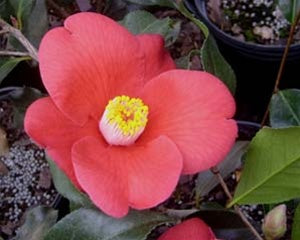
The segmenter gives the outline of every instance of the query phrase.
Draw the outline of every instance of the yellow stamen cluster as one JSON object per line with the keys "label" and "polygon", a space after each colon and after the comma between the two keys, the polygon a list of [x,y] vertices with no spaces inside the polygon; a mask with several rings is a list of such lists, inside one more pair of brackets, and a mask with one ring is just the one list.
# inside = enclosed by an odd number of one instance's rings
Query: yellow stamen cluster
{"label": "yellow stamen cluster", "polygon": [[145,127],[148,121],[147,116],[149,111],[148,106],[145,105],[141,99],[137,98],[130,98],[129,96],[121,95],[123,96],[118,96],[113,99],[109,101],[108,105],[106,107],[106,119],[109,124],[113,124],[117,126],[124,136],[131,136],[135,134]]}

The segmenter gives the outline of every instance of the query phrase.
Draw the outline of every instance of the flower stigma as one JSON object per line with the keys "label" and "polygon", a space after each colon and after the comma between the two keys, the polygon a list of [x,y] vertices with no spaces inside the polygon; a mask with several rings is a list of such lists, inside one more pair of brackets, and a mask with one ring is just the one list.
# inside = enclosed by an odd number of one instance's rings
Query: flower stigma
{"label": "flower stigma", "polygon": [[140,98],[130,98],[129,96],[121,95],[123,96],[118,96],[109,101],[108,105],[107,105],[100,121],[99,126],[101,132],[106,141],[111,145],[116,145],[127,146],[133,144],[137,139],[141,135],[145,128],[148,120],[147,118],[149,109],[143,102]]}

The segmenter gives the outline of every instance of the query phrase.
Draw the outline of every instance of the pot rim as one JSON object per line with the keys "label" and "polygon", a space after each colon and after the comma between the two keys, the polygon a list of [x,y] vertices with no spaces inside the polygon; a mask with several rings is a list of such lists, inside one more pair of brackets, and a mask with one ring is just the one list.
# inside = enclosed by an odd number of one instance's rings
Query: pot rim
{"label": "pot rim", "polygon": [[[233,42],[233,43],[242,47],[244,46],[248,48],[252,48],[254,50],[267,50],[265,51],[271,50],[281,52],[283,52],[286,46],[281,44],[275,45],[267,45],[255,43],[247,41],[242,41],[223,31],[214,23],[210,20],[207,14],[206,7],[206,1],[204,0],[193,0],[196,12],[196,14],[208,27],[210,29],[216,33],[216,34],[221,35],[228,40]],[[295,49],[300,49],[300,43],[294,43],[290,45],[290,50]]]}

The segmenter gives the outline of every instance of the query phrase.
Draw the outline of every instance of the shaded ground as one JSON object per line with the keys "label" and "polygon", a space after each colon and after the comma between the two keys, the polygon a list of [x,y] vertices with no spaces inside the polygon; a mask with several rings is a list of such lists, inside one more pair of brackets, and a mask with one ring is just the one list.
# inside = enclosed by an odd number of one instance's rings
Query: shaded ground
{"label": "shaded ground", "polygon": [[5,239],[8,239],[15,235],[15,229],[23,223],[23,213],[29,208],[39,205],[52,206],[58,196],[58,195],[51,182],[51,176],[48,164],[47,164],[44,151],[30,141],[28,137],[23,130],[14,127],[13,116],[13,109],[11,103],[7,101],[0,101],[0,125],[2,128],[3,132],[6,132],[9,148],[9,153],[4,156],[0,156],[0,236]]}

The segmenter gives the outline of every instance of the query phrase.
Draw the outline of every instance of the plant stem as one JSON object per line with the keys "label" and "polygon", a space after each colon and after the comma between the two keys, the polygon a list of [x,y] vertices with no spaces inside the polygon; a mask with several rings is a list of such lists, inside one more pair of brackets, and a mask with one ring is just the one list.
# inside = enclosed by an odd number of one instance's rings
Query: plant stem
{"label": "plant stem", "polygon": [[38,62],[38,56],[36,48],[33,46],[21,32],[21,31],[13,27],[2,19],[0,17],[0,27],[2,27],[2,31],[6,31],[15,37],[27,50],[30,57]]}
{"label": "plant stem", "polygon": [[[234,209],[236,212],[240,217],[245,224],[256,237],[259,240],[264,240],[248,220],[240,209],[238,205],[234,205]],[[220,173],[218,168],[216,166],[212,168],[211,167],[211,172],[217,177],[220,184],[229,200],[231,201],[233,198],[223,178]]]}
{"label": "plant stem", "polygon": [[0,56],[9,56],[24,57],[28,57],[26,56],[30,57],[29,53],[25,52],[9,51],[0,51]]}
{"label": "plant stem", "polygon": [[[283,72],[284,68],[287,58],[289,50],[293,40],[295,29],[300,19],[300,10],[297,15],[295,20],[291,26],[287,42],[281,61],[280,65],[273,90],[272,95],[277,93],[279,90],[279,84],[282,77]],[[271,103],[271,98],[264,114],[263,118],[261,122],[261,126],[262,128],[265,124],[266,123],[269,112],[270,105]]]}
{"label": "plant stem", "polygon": [[8,31],[6,30],[1,30],[0,33],[0,35],[8,33]]}

